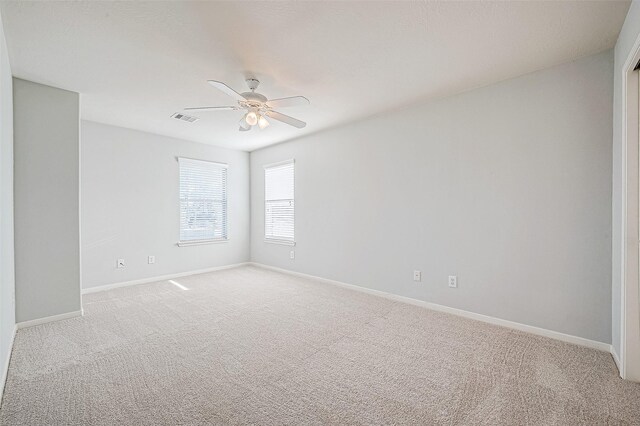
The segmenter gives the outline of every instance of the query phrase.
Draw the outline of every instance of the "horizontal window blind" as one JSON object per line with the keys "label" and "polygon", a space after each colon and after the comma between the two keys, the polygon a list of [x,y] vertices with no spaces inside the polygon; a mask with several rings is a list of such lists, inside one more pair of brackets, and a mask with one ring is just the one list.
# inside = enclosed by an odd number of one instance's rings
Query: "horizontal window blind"
{"label": "horizontal window blind", "polygon": [[213,240],[227,240],[227,165],[219,163],[183,158],[179,158],[179,173],[180,181],[179,185],[180,199],[180,242],[191,242]]}
{"label": "horizontal window blind", "polygon": [[295,211],[294,192],[294,179],[295,175],[294,164],[294,160],[278,163],[278,164],[265,166],[265,239],[277,240],[287,242],[294,242],[294,215]]}

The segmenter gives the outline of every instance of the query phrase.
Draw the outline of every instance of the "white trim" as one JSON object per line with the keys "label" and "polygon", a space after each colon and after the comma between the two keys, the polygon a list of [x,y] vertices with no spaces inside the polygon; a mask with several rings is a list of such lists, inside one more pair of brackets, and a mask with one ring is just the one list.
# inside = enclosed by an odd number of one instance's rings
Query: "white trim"
{"label": "white trim", "polygon": [[76,311],[55,315],[51,316],[17,323],[16,326],[18,330],[39,325],[51,322],[53,322],[83,316],[83,310]]}
{"label": "white trim", "polygon": [[[81,163],[82,155],[82,126],[81,119],[78,119],[78,194],[78,279],[79,305],[82,312],[82,308],[82,278],[83,274],[82,261],[82,207],[82,193],[81,189],[82,175],[82,167]],[[78,94],[78,115],[81,116],[82,96]]]}
{"label": "white trim", "polygon": [[7,378],[8,376],[8,371],[10,363],[12,352],[13,347],[17,330],[17,326],[14,325],[12,336],[10,342],[8,349],[7,359],[5,365],[2,366],[2,371],[0,381],[0,405],[1,405]]}
{"label": "white trim", "polygon": [[184,157],[176,157],[176,158],[179,163],[182,161],[193,162],[197,162],[211,164],[216,165],[223,168],[227,168],[230,166],[226,163],[222,163],[213,161],[199,159]]}
{"label": "white trim", "polygon": [[[621,227],[620,304],[620,340],[619,367],[620,375],[623,379],[640,381],[640,364],[637,360],[640,355],[640,329],[636,321],[640,315],[640,306],[638,302],[638,296],[640,289],[638,255],[638,210],[639,192],[638,181],[639,177],[638,158],[638,77],[633,71],[640,58],[640,34],[636,40],[621,70],[621,114],[621,173],[622,179],[621,186],[621,212],[622,216]],[[628,121],[629,115],[633,116],[634,123]]]}
{"label": "white trim", "polygon": [[613,345],[611,345],[610,352],[614,361],[619,372],[621,371],[621,364],[620,359]]}
{"label": "white trim", "polygon": [[610,352],[611,344],[591,340],[584,338],[524,324],[498,318],[463,310],[420,300],[385,292],[329,279],[262,264],[251,261],[251,265],[287,274],[315,280],[325,283],[357,291],[382,297],[388,299],[422,307],[432,310],[451,314],[517,330],[585,347],[607,352]]}
{"label": "white trim", "polygon": [[199,245],[212,244],[225,243],[230,242],[228,238],[219,239],[198,240],[186,241],[180,241],[176,244],[180,247],[194,246]]}
{"label": "white trim", "polygon": [[283,245],[290,246],[294,246],[296,245],[295,241],[291,241],[285,240],[275,239],[265,238],[264,241],[266,243]]}
{"label": "white trim", "polygon": [[264,170],[265,169],[280,166],[293,163],[294,165],[295,163],[295,159],[293,158],[291,159],[289,159],[273,163],[263,165]]}
{"label": "white trim", "polygon": [[87,294],[110,290],[112,289],[161,281],[165,281],[170,279],[216,271],[234,268],[249,264],[249,262],[244,262],[242,263],[233,264],[190,271],[172,274],[152,277],[122,282],[85,288],[82,290],[82,294]]}

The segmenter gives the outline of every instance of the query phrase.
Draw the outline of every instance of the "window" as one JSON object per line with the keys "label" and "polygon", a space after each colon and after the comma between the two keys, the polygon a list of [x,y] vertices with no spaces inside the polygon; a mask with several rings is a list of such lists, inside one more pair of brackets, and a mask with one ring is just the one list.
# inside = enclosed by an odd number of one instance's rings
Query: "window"
{"label": "window", "polygon": [[180,240],[179,245],[185,245],[198,243],[227,240],[227,165],[219,163],[183,158],[179,158],[179,169],[180,181],[179,185],[180,201]]}
{"label": "window", "polygon": [[265,166],[265,241],[272,242],[294,245],[294,239],[294,160],[290,160],[279,163]]}

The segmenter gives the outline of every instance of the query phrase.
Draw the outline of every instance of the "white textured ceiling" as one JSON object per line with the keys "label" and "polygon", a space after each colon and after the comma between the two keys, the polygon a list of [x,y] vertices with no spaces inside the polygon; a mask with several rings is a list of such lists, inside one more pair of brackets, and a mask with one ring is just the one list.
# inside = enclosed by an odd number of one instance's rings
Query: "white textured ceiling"
{"label": "white textured ceiling", "polygon": [[[82,118],[235,149],[251,150],[403,106],[419,100],[439,97],[510,78],[613,47],[630,2],[605,1],[549,2],[207,2],[110,2],[2,1],[1,8],[14,76],[82,93]],[[231,100],[205,83],[208,78],[223,81],[239,91],[246,91],[244,77],[254,76],[262,81],[258,91],[270,98],[303,95],[311,99],[311,106],[283,109],[282,112],[308,122],[307,128],[301,130],[276,122],[264,131],[237,132],[240,111],[197,113],[201,120],[191,125],[168,117],[186,106],[229,105]]]}

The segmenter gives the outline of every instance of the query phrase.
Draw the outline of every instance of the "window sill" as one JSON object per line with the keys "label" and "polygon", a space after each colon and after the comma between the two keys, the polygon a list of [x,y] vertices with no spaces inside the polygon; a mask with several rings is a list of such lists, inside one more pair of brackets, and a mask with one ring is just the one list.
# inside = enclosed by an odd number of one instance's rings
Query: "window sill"
{"label": "window sill", "polygon": [[187,246],[201,245],[210,244],[226,243],[230,240],[228,239],[214,239],[210,240],[204,240],[184,241],[180,241],[176,244],[180,247]]}
{"label": "window sill", "polygon": [[264,241],[266,243],[276,244],[290,246],[294,246],[297,244],[293,241],[282,240],[272,239],[271,239],[265,238]]}

